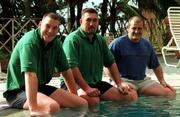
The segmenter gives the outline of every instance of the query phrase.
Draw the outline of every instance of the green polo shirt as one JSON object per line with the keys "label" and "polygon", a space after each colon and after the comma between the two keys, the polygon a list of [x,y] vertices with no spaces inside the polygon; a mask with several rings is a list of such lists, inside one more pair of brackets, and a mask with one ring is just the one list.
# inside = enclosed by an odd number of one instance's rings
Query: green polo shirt
{"label": "green polo shirt", "polygon": [[63,44],[63,48],[67,57],[70,67],[78,67],[83,77],[89,85],[90,84],[96,84],[96,83],[101,81],[102,79],[103,66],[109,67],[110,66],[114,63],[114,58],[108,47],[104,38],[98,34],[94,34],[93,41],[94,42],[90,42],[84,31],[80,28],[78,28],[78,29],[67,36]]}
{"label": "green polo shirt", "polygon": [[37,76],[38,80],[38,85],[47,84],[52,78],[55,68],[57,68],[57,70],[62,71],[67,70],[69,67],[66,57],[62,48],[62,45],[60,41],[57,37],[51,42],[45,46],[43,39],[40,38],[40,29],[36,29],[35,31],[34,29],[31,31],[26,33],[18,42],[12,53],[7,72],[7,90],[19,89],[25,87],[25,83],[24,72],[29,72],[27,71],[35,72]]}

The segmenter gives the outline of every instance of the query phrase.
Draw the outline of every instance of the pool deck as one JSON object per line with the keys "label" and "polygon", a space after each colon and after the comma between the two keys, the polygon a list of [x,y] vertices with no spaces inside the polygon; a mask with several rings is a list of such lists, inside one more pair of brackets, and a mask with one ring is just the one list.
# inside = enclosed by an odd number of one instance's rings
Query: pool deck
{"label": "pool deck", "polygon": [[[159,60],[163,69],[164,73],[164,77],[167,83],[168,83],[173,86],[177,89],[180,88],[180,67],[176,68],[172,67],[169,67],[165,65],[163,59],[162,61],[162,56],[159,56]],[[5,73],[0,73],[0,109],[5,103],[6,105],[5,100],[3,97],[3,95],[2,95],[5,89],[6,75]],[[59,87],[60,81],[59,82],[58,78],[54,77],[49,84],[53,85],[57,87]],[[147,76],[150,76],[152,79],[157,80],[152,70],[147,70]],[[169,61],[173,62],[177,61],[177,59],[173,57],[169,57],[169,59],[168,57]]]}

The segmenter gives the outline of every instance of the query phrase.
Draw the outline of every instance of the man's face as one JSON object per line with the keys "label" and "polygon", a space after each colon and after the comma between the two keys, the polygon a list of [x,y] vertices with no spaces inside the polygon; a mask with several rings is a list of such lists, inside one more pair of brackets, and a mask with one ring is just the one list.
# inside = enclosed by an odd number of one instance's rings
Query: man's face
{"label": "man's face", "polygon": [[54,39],[58,32],[59,28],[59,26],[60,22],[57,20],[55,20],[49,17],[45,17],[45,19],[44,17],[40,23],[40,26],[42,38],[43,38],[46,44],[50,42]]}
{"label": "man's face", "polygon": [[131,21],[127,29],[128,33],[128,35],[129,39],[135,42],[138,42],[142,36],[143,32],[143,22],[136,21],[136,19],[135,19]]}
{"label": "man's face", "polygon": [[97,31],[99,23],[98,17],[97,14],[93,13],[89,13],[87,12],[81,17],[80,21],[82,29],[88,34],[93,34]]}

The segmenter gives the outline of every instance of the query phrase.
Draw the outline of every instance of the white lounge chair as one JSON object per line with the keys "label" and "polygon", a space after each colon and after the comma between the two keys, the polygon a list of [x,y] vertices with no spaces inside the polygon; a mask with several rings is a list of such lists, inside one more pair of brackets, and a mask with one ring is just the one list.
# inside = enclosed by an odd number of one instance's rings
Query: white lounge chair
{"label": "white lounge chair", "polygon": [[169,7],[167,11],[168,15],[168,17],[170,29],[172,36],[172,37],[166,46],[162,47],[162,53],[164,61],[167,66],[178,67],[180,64],[180,59],[176,62],[178,63],[167,63],[167,53],[168,51],[175,52],[180,51],[180,7]]}

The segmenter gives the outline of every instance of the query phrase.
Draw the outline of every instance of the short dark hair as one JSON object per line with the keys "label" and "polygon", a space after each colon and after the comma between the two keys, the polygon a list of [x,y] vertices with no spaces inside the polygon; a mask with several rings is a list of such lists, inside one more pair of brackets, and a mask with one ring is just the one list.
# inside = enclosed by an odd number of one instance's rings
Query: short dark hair
{"label": "short dark hair", "polygon": [[60,21],[60,16],[58,14],[52,12],[44,14],[43,18],[47,17],[51,18],[55,20],[58,20],[60,23],[61,19]]}
{"label": "short dark hair", "polygon": [[95,9],[91,8],[86,8],[82,10],[81,15],[82,16],[86,13],[94,13],[98,15],[97,11]]}

